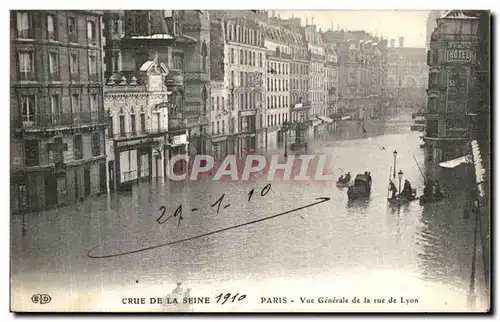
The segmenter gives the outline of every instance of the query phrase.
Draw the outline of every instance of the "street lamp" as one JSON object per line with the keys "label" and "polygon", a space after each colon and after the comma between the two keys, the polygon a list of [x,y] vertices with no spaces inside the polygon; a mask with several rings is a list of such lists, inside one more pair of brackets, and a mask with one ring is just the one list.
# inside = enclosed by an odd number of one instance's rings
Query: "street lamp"
{"label": "street lamp", "polygon": [[394,150],[393,155],[394,159],[393,172],[393,178],[396,178],[396,164],[397,152],[398,151]]}
{"label": "street lamp", "polygon": [[399,185],[399,194],[401,194],[401,182],[404,174],[402,170],[401,169],[398,173]]}
{"label": "street lamp", "polygon": [[282,128],[282,132],[284,129],[285,133],[284,131],[285,141],[285,151],[284,155],[285,157],[289,156],[287,154],[287,141],[288,127],[288,123],[286,122],[284,122]]}

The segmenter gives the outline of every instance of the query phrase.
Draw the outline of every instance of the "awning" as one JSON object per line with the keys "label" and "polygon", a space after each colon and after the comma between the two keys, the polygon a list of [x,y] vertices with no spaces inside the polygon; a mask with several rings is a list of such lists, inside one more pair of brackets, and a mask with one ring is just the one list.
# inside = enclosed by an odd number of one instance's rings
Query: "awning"
{"label": "awning", "polygon": [[333,119],[330,118],[325,116],[318,116],[316,117],[324,122],[328,123],[332,123],[334,122]]}
{"label": "awning", "polygon": [[466,155],[468,156],[463,156],[455,159],[444,162],[439,163],[440,166],[444,168],[447,168],[452,169],[462,164],[465,164],[470,163],[471,159],[472,161],[472,156],[470,155]]}

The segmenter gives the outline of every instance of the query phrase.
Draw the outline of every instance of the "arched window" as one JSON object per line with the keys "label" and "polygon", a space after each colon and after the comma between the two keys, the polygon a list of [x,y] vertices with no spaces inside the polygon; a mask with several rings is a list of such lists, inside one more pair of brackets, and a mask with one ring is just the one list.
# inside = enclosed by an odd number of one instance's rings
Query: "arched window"
{"label": "arched window", "polygon": [[202,64],[202,72],[207,73],[207,68],[208,52],[206,43],[205,40],[202,44],[201,52]]}

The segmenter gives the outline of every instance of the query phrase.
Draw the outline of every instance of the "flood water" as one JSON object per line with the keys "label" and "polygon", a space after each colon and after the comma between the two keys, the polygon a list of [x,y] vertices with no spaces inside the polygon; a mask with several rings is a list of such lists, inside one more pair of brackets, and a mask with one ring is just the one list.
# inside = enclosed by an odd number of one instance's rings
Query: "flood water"
{"label": "flood water", "polygon": [[[149,311],[162,310],[158,305],[135,306],[122,304],[122,297],[164,297],[180,281],[195,296],[211,297],[211,305],[194,305],[194,311],[266,311],[375,311],[382,310],[417,311],[465,311],[471,271],[474,221],[462,215],[467,199],[463,169],[443,170],[427,168],[417,133],[411,133],[406,123],[394,122],[385,126],[388,134],[370,137],[363,135],[316,141],[310,145],[310,152],[329,155],[333,174],[338,178],[344,169],[352,174],[371,171],[373,182],[371,198],[348,204],[346,190],[337,188],[334,183],[269,181],[264,178],[254,178],[247,182],[222,183],[206,180],[179,185],[161,181],[142,183],[130,193],[96,197],[79,204],[59,209],[26,215],[27,236],[21,237],[22,216],[12,217],[11,224],[12,305],[20,309],[38,309],[29,299],[34,293],[48,293],[52,298],[51,305],[69,310],[126,311]],[[445,202],[421,206],[418,201],[393,209],[387,205],[389,169],[393,162],[393,149],[398,151],[397,166],[421,195],[423,187],[423,178],[413,158],[413,154],[426,174],[439,180],[447,197]],[[332,198],[327,202],[268,220],[181,243],[123,256],[99,259],[89,258],[86,252],[99,245],[92,254],[119,253],[187,238],[266,217],[315,202],[318,197]],[[361,304],[300,304],[300,297],[354,298],[361,298]],[[183,220],[170,220],[161,226],[157,222],[162,204],[170,215],[183,204]],[[238,303],[215,304],[214,297],[220,293],[245,294],[247,298]],[[480,246],[477,254],[476,287],[480,295],[483,285]],[[261,304],[261,297],[287,297],[287,303]],[[363,303],[364,297],[386,299],[384,304]],[[220,213],[212,205],[225,193]],[[268,194],[261,196],[260,192],[269,182],[272,186]],[[484,301],[478,301],[477,310],[485,310]],[[248,203],[248,192],[255,189],[252,200]],[[413,300],[412,304],[401,304],[402,298]],[[397,304],[386,303],[390,297],[397,299]]]}

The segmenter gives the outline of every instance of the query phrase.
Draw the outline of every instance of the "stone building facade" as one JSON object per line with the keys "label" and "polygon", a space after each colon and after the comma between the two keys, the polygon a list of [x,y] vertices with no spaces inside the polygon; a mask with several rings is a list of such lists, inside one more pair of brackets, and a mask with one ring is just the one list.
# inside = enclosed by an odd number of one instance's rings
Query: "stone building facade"
{"label": "stone building facade", "polygon": [[261,27],[263,32],[266,49],[266,79],[265,83],[266,97],[264,124],[266,128],[267,140],[266,149],[272,150],[283,146],[285,140],[284,136],[286,131],[282,129],[283,124],[290,120],[290,80],[291,48],[289,44],[290,32],[285,29],[280,27],[276,18],[271,18],[268,24]]}
{"label": "stone building facade", "polygon": [[464,155],[464,145],[470,140],[472,119],[470,112],[476,108],[478,96],[472,95],[477,88],[480,73],[476,73],[476,55],[478,43],[477,32],[479,21],[478,17],[466,15],[461,10],[451,10],[437,20],[437,27],[432,33],[428,58],[429,71],[427,112],[425,116],[426,122],[424,139],[427,147],[427,151],[435,162],[440,162]]}
{"label": "stone building facade", "polygon": [[106,171],[104,141],[106,122],[103,110],[101,33],[102,25],[102,13],[98,11],[11,11],[10,41],[11,77],[10,117],[11,121],[11,208],[13,212],[37,211],[50,207],[73,203],[89,196],[106,192]]}
{"label": "stone building facade", "polygon": [[155,60],[146,62],[139,69],[139,80],[134,77],[128,79],[124,76],[116,81],[112,75],[104,88],[105,97],[104,102],[105,110],[108,115],[108,122],[109,126],[107,131],[106,148],[108,171],[107,179],[109,191],[121,190],[129,184],[145,180],[150,180],[154,178],[164,178],[167,171],[167,163],[169,159],[168,124],[168,109],[172,107],[168,102],[168,94],[164,80],[168,73],[166,65]]}

